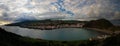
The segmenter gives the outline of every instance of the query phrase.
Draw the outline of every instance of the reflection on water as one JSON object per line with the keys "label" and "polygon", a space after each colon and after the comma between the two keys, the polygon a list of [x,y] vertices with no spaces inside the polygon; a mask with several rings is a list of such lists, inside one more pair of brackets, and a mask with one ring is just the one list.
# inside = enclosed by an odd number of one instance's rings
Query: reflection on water
{"label": "reflection on water", "polygon": [[10,32],[23,36],[34,38],[38,38],[48,40],[60,40],[65,41],[78,40],[84,40],[88,39],[92,37],[95,37],[102,34],[100,33],[95,31],[89,30],[78,28],[66,28],[51,30],[45,30],[33,29],[21,28],[17,26],[2,26],[2,28],[9,32]]}

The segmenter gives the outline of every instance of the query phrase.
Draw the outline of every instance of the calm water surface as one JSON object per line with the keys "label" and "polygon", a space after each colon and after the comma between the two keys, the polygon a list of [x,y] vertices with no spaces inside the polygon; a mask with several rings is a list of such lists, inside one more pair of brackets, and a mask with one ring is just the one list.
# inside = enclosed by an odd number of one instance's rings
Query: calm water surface
{"label": "calm water surface", "polygon": [[11,32],[22,36],[34,38],[38,38],[48,40],[54,40],[63,41],[67,41],[80,40],[86,40],[92,37],[95,37],[99,35],[102,35],[102,33],[91,30],[84,29],[80,28],[65,28],[59,29],[49,30],[45,30],[33,29],[23,28],[16,26],[2,26],[2,28],[9,32]]}

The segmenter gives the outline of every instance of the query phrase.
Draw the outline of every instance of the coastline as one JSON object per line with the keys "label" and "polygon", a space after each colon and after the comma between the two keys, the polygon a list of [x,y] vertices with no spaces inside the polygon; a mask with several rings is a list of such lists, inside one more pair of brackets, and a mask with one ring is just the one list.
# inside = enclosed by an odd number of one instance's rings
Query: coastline
{"label": "coastline", "polygon": [[[27,27],[23,26],[18,26],[22,28],[34,29],[47,30],[51,30],[63,28],[81,28],[93,30],[99,32],[104,33],[110,35],[114,33],[114,32],[106,29],[102,29],[94,28],[88,28],[77,26],[73,26],[75,27],[71,26],[63,27],[65,26],[61,27],[51,26],[47,27],[43,26],[45,27],[37,26],[36,27],[30,26]],[[118,32],[120,33],[120,31],[119,31],[115,31],[118,35]]]}
{"label": "coastline", "polygon": [[93,30],[104,33],[109,35],[113,34],[113,32],[109,30],[104,29],[103,31],[103,29],[93,28],[85,28],[88,29]]}

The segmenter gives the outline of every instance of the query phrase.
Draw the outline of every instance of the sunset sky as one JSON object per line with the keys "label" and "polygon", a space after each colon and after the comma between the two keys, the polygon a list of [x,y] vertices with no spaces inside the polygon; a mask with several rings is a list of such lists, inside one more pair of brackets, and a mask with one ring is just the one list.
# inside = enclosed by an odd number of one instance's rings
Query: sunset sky
{"label": "sunset sky", "polygon": [[120,19],[120,0],[0,0],[0,20],[11,21],[15,21],[30,20],[37,20],[52,19],[60,19],[75,20],[90,20],[94,19],[105,18],[111,20],[116,19]]}

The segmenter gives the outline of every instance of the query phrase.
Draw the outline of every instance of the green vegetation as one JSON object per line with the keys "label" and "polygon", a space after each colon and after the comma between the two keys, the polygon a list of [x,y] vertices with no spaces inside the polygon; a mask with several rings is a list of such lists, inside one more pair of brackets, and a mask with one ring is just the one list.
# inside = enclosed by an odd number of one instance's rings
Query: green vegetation
{"label": "green vegetation", "polygon": [[106,29],[107,29],[113,26],[113,24],[107,20],[105,19],[100,19],[98,20],[94,20],[89,22],[84,25],[84,27],[93,28]]}
{"label": "green vegetation", "polygon": [[120,46],[119,42],[120,44],[120,40],[119,37],[120,39],[120,34],[116,35],[115,35],[104,40],[95,40],[91,41],[87,40],[79,41],[51,41],[47,40],[35,39],[24,37],[18,35],[8,32],[7,32],[2,29],[0,29],[0,46]]}
{"label": "green vegetation", "polygon": [[91,41],[87,40],[79,41],[53,41],[47,40],[35,39],[24,37],[18,35],[8,32],[4,31],[6,30],[0,29],[0,46],[94,46],[100,42],[96,41]]}
{"label": "green vegetation", "polygon": [[[120,26],[116,26],[114,25],[109,21],[105,19],[99,19],[97,20],[93,20],[86,23],[85,22],[84,28],[94,28],[102,30],[111,31],[114,33],[114,32],[118,31],[120,31]],[[118,32],[118,33],[119,33],[120,32]]]}
{"label": "green vegetation", "polygon": [[33,21],[26,21],[15,23],[9,24],[5,26],[18,26],[24,28],[37,29],[45,30],[49,30],[61,28],[82,28],[83,24],[84,26],[85,21],[77,21],[73,20],[75,21],[71,20],[37,20]]}
{"label": "green vegetation", "polygon": [[[26,37],[24,37],[8,32],[7,32],[4,30],[0,28],[0,46],[120,46],[119,42],[120,44],[120,40],[119,37],[120,39],[120,34],[116,34],[111,36],[111,37],[104,39],[99,40],[95,40],[89,41],[90,40],[76,41],[54,41],[46,40],[38,39],[34,39]],[[39,25],[39,23],[51,24],[49,25],[54,24],[52,25],[57,24],[55,25],[59,24],[63,24],[70,23],[68,24],[79,23],[85,23],[84,27],[87,28],[92,28],[105,29],[113,31],[120,30],[120,26],[115,26],[107,20],[103,19],[98,19],[100,20],[95,20],[87,22],[83,21],[84,22],[80,21],[68,21],[54,20],[55,21],[51,20],[47,20],[35,21],[27,21],[11,24],[7,25],[10,26],[16,26],[25,25],[29,23],[30,24],[34,24],[32,25],[36,24],[34,25]]]}
{"label": "green vegetation", "polygon": [[5,25],[8,26],[16,26],[29,25],[45,25],[43,26],[50,25],[58,25],[71,24],[81,23],[85,23],[87,21],[81,21],[69,20],[51,20],[47,19],[49,20],[38,20],[26,21],[19,22],[10,24]]}

